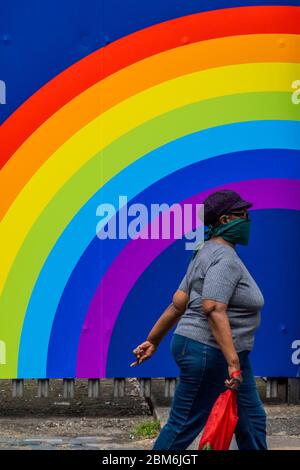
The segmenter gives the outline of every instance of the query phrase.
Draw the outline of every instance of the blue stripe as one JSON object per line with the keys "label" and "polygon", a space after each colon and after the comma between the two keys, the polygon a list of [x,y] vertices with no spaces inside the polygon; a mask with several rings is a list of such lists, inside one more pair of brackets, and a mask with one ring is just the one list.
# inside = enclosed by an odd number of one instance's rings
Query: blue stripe
{"label": "blue stripe", "polygon": [[[233,181],[260,177],[295,178],[299,175],[299,153],[286,150],[261,151],[225,156],[216,162],[215,156],[233,153],[251,149],[292,149],[300,150],[300,142],[296,138],[300,129],[300,123],[285,121],[261,121],[226,125],[199,132],[180,139],[153,151],[125,169],[108,182],[78,213],[67,227],[49,255],[33,290],[26,314],[22,332],[19,356],[19,377],[43,377],[46,372],[47,351],[50,331],[58,305],[57,316],[54,323],[49,353],[50,359],[49,371],[51,375],[54,367],[62,368],[65,361],[74,372],[77,344],[83,319],[89,302],[102,275],[118,253],[126,245],[126,240],[114,241],[103,258],[103,265],[99,266],[93,260],[93,256],[88,250],[81,262],[88,266],[88,270],[78,276],[79,271],[75,271],[68,284],[68,280],[83,253],[94,238],[96,223],[95,210],[101,201],[109,202],[117,206],[119,194],[126,194],[129,202],[150,185],[149,200],[156,200],[158,196],[161,201],[180,200],[202,190]],[[191,182],[193,171],[199,171],[194,185],[178,185],[177,180],[180,168],[197,163],[200,159],[199,167],[184,170],[184,179],[191,170]],[[72,318],[72,328],[67,339],[60,334],[70,323],[70,311]],[[232,158],[239,159],[237,165],[229,170],[228,159],[232,162]],[[95,247],[97,254],[102,248],[98,238]],[[69,341],[67,353],[65,349],[66,341]],[[208,168],[207,173],[202,173],[202,168]],[[170,184],[164,185],[166,177]],[[143,202],[143,197],[139,196],[138,200]],[[78,281],[82,286],[78,291]],[[72,361],[66,358],[70,354]],[[162,181],[151,187],[158,180]],[[65,285],[66,289],[61,301]],[[157,188],[152,192],[152,187]]]}

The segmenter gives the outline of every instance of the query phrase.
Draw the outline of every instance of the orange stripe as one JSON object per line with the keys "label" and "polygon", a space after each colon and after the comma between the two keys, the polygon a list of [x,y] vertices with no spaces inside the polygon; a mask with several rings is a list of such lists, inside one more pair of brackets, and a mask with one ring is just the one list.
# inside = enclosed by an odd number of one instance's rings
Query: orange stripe
{"label": "orange stripe", "polygon": [[17,149],[37,128],[53,114],[83,91],[108,76],[140,60],[173,48],[181,47],[184,41],[192,43],[217,38],[253,34],[300,34],[300,8],[296,6],[280,6],[247,6],[201,12],[169,20],[150,26],[121,38],[90,54],[66,69],[44,85],[25,101],[0,127],[0,140],[1,144],[0,161],[1,169]]}
{"label": "orange stripe", "polygon": [[299,62],[300,35],[250,35],[248,36],[235,36],[198,42],[155,55],[134,64],[102,80],[79,95],[63,107],[34,132],[15,153],[3,169],[0,178],[0,184],[5,195],[1,202],[1,217],[5,213],[22,188],[39,168],[51,155],[58,148],[75,133],[99,115],[115,105],[142,91],[165,81],[187,74],[206,69],[234,64],[258,62]]}

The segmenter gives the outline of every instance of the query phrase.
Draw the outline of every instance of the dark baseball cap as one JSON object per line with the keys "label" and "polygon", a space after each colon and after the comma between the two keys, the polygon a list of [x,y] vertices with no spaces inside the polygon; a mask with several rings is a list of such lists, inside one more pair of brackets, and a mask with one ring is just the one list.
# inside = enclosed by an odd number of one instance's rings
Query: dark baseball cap
{"label": "dark baseball cap", "polygon": [[236,192],[232,190],[227,189],[223,189],[215,192],[211,194],[203,201],[204,207],[204,223],[207,227],[210,224],[214,224],[218,220],[220,216],[230,211],[244,208],[244,209],[252,207],[253,203],[252,203],[241,198],[241,196]]}

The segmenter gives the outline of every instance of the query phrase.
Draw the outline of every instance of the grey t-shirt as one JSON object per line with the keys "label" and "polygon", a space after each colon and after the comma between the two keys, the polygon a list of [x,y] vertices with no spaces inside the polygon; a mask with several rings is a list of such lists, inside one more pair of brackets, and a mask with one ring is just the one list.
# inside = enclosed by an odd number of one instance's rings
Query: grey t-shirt
{"label": "grey t-shirt", "polygon": [[227,304],[227,312],[232,332],[233,341],[237,352],[245,350],[252,351],[254,343],[254,334],[261,322],[260,311],[264,304],[264,298],[257,284],[236,252],[231,246],[208,240],[203,245],[189,265],[187,271],[178,288],[189,294],[189,301],[186,309],[180,319],[174,332],[214,347],[220,348],[211,331],[207,316],[203,311],[201,305],[202,299],[213,299]]}

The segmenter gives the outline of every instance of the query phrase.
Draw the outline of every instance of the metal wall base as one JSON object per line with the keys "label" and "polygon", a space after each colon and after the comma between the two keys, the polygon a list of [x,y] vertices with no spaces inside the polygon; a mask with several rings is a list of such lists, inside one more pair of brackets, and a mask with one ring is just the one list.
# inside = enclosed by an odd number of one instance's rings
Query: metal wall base
{"label": "metal wall base", "polygon": [[[278,387],[280,383],[286,388],[285,403],[292,405],[300,405],[300,378],[271,378],[263,377],[266,384],[266,399],[279,399]],[[113,378],[113,396],[117,398],[126,396],[126,378]],[[151,396],[151,388],[153,379],[149,378],[137,378],[139,385],[139,395],[146,398]],[[101,380],[107,379],[88,379],[88,397],[96,399],[100,397],[100,388]],[[175,392],[176,386],[180,377],[174,377],[172,378],[165,378],[164,397],[173,397]],[[75,395],[75,379],[63,379],[63,397],[72,399]],[[12,396],[15,398],[22,398],[24,395],[24,379],[12,379]],[[38,391],[38,398],[49,397],[49,389],[50,379],[37,379]]]}

